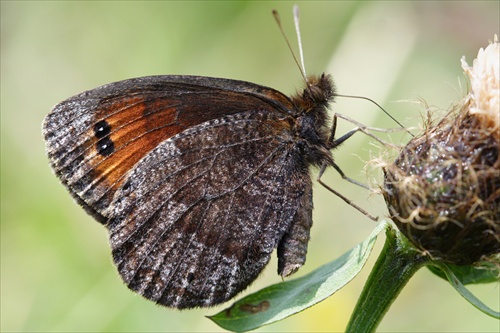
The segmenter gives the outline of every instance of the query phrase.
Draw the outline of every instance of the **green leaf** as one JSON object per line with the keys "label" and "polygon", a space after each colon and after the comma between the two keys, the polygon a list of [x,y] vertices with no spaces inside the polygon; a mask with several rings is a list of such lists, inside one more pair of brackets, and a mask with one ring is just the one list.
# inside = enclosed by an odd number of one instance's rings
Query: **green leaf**
{"label": "green leaf", "polygon": [[[485,283],[498,282],[498,278],[500,274],[499,270],[497,266],[489,262],[485,262],[478,266],[459,266],[450,264],[446,264],[450,270],[455,276],[463,285]],[[432,265],[429,265],[428,268],[435,274],[448,281],[448,278],[442,269]]]}
{"label": "green leaf", "polygon": [[216,324],[225,329],[240,332],[251,330],[283,319],[301,311],[325,299],[330,296],[354,278],[362,268],[367,260],[379,233],[389,226],[385,221],[379,223],[366,240],[333,261],[300,278],[269,286],[236,302],[230,307],[210,317]]}
{"label": "green leaf", "polygon": [[477,298],[467,289],[464,286],[459,279],[454,273],[450,267],[451,265],[436,261],[432,261],[432,265],[439,268],[446,276],[448,280],[451,284],[460,294],[463,297],[468,301],[475,307],[484,313],[488,315],[497,319],[500,319],[500,312],[495,311],[490,308],[483,303]]}

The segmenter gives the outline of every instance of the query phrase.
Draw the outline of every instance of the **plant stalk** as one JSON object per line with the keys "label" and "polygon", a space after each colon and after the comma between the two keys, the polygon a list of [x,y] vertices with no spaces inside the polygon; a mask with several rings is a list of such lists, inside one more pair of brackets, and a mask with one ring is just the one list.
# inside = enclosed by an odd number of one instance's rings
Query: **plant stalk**
{"label": "plant stalk", "polygon": [[413,247],[401,233],[393,228],[388,228],[386,232],[386,240],[382,251],[366,283],[359,299],[349,321],[346,332],[374,332],[391,305],[406,284],[416,271],[425,265],[428,259],[421,254],[418,250]]}

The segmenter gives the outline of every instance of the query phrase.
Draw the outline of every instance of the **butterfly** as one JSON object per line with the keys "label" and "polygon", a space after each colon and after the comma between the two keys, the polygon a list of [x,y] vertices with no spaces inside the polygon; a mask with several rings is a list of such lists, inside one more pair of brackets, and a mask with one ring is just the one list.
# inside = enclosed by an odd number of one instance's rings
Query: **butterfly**
{"label": "butterfly", "polygon": [[[211,77],[162,75],[129,79],[104,85],[69,98],[56,105],[43,121],[43,131],[47,152],[53,171],[77,202],[108,230],[113,260],[122,279],[129,288],[148,299],[165,306],[179,309],[212,306],[229,300],[255,280],[269,261],[273,251],[277,249],[279,275],[285,277],[294,273],[305,263],[312,222],[312,182],[309,167],[320,167],[318,182],[369,217],[368,213],[319,180],[326,167],[333,166],[346,180],[362,185],[346,177],[335,163],[331,152],[358,130],[364,131],[361,126],[334,140],[337,116],[333,117],[332,127],[328,126],[327,109],[337,95],[332,78],[326,74],[309,76],[305,74],[301,51],[302,71],[305,83],[303,90],[290,97],[274,89],[249,82]],[[300,46],[300,35],[298,27],[298,7],[294,7],[294,17]],[[290,49],[277,12],[272,11]]]}
{"label": "butterfly", "polygon": [[288,276],[304,265],[312,220],[312,184],[309,166],[332,165],[333,159],[328,142],[327,109],[335,94],[334,85],[329,75],[308,77],[306,86],[300,94],[289,97],[276,90],[252,83],[219,78],[191,76],[151,76],[126,80],[105,85],[79,94],[56,105],[43,122],[43,133],[51,166],[57,176],[81,206],[108,229],[113,259],[122,279],[130,289],[161,305],[178,308],[204,307],[221,303],[231,298],[250,284],[267,264],[273,251],[277,249],[279,275]]}

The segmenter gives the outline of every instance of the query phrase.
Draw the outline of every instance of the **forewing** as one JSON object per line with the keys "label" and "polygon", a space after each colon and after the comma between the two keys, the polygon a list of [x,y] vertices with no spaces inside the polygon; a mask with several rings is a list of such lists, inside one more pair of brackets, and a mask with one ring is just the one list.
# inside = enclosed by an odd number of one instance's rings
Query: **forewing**
{"label": "forewing", "polygon": [[113,211],[108,225],[114,261],[123,279],[128,286],[145,297],[163,305],[180,308],[214,305],[228,300],[254,280],[266,264],[284,233],[288,230],[300,207],[305,192],[309,199],[310,180],[306,170],[296,170],[291,154],[296,154],[295,147],[288,139],[290,135],[286,122],[275,114],[266,114],[257,110],[234,114],[195,126],[163,142],[145,156],[127,176],[112,203]]}
{"label": "forewing", "polygon": [[293,109],[291,102],[282,94],[272,89],[241,81],[189,76],[151,76],[112,83],[83,93],[59,103],[44,120],[43,129],[47,150],[53,170],[70,192],[82,206],[100,222],[105,224],[110,215],[111,203],[115,193],[122,185],[124,179],[140,160],[164,141],[187,129],[207,121],[253,109],[273,113],[286,113]]}

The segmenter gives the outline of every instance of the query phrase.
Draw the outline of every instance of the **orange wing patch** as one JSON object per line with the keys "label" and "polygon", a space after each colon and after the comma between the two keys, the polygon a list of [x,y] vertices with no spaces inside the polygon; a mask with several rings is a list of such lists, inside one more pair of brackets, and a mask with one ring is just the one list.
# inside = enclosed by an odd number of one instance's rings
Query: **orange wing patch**
{"label": "orange wing patch", "polygon": [[177,121],[177,110],[175,101],[158,99],[154,101],[148,101],[143,97],[121,98],[119,102],[107,104],[96,113],[96,125],[90,129],[88,135],[92,138],[86,151],[86,159],[94,170],[97,184],[103,181],[114,191],[120,185],[126,173],[130,171],[139,160],[160,143],[178,133],[182,130]]}

